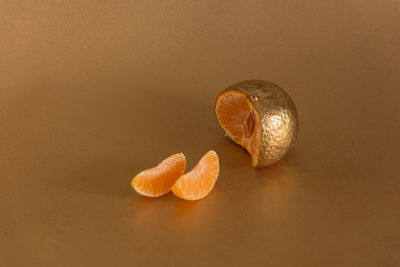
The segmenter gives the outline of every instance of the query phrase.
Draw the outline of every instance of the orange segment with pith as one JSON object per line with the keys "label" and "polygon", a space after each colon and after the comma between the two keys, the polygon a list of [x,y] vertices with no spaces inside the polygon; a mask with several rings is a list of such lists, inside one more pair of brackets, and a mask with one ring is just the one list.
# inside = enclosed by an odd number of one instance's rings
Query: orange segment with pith
{"label": "orange segment with pith", "polygon": [[183,153],[179,153],[170,156],[164,160],[155,167],[145,170],[136,175],[132,180],[131,185],[134,190],[141,195],[149,197],[158,197],[168,193],[173,185],[179,177],[181,177],[185,170],[186,166],[186,159]]}

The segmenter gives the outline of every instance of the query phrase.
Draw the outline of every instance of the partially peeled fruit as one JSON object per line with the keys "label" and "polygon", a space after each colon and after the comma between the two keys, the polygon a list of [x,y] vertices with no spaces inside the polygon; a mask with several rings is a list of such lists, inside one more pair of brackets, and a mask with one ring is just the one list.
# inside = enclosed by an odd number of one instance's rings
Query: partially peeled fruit
{"label": "partially peeled fruit", "polygon": [[215,112],[218,121],[228,137],[247,150],[251,157],[253,167],[265,167],[274,164],[286,155],[293,147],[297,136],[298,128],[298,120],[296,108],[290,96],[280,87],[270,82],[259,80],[247,80],[232,85],[220,93],[217,97],[215,105]]}

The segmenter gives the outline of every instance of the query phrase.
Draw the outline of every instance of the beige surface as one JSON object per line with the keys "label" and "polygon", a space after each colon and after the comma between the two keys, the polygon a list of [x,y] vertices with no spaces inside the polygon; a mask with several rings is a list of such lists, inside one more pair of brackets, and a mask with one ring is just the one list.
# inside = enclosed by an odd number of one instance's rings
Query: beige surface
{"label": "beige surface", "polygon": [[[400,266],[400,176],[399,165],[400,1],[317,1],[105,1],[0,1],[0,266],[156,266]],[[214,116],[212,107],[216,94],[231,83],[250,78],[271,80],[287,90],[297,104],[300,120],[300,133],[295,149],[280,163],[270,168],[258,170],[252,168],[249,156],[225,137]],[[214,190],[205,200],[187,203],[171,195],[152,200],[138,196],[129,186],[131,178],[139,171],[153,165],[170,154],[183,151],[186,155],[190,169],[208,149],[215,149],[220,156],[221,174]]]}

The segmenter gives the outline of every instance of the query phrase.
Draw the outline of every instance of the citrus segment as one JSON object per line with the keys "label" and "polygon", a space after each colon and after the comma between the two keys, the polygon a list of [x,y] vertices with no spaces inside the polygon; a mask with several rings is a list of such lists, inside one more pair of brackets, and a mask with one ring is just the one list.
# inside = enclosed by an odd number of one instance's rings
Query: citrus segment
{"label": "citrus segment", "polygon": [[151,197],[158,197],[168,193],[173,185],[180,176],[184,173],[186,166],[186,159],[183,153],[179,153],[170,156],[164,160],[155,167],[145,170],[136,175],[133,179],[131,183],[132,188],[138,193],[144,196]]}
{"label": "citrus segment", "polygon": [[202,157],[197,165],[189,172],[180,177],[175,183],[172,188],[172,192],[177,196],[183,199],[188,200],[197,200],[201,199],[205,197],[210,193],[214,186],[217,180],[219,173],[219,160],[217,155],[215,151],[209,151]]}

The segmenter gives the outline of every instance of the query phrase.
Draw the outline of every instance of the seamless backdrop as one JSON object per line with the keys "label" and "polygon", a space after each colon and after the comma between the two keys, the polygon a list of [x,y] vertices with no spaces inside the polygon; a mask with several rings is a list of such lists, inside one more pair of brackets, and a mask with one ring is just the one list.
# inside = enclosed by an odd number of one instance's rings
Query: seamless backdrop
{"label": "seamless backdrop", "polygon": [[[400,266],[400,234],[399,107],[400,91],[400,4],[398,0],[306,1],[120,1],[2,1],[0,5],[0,266],[375,266]],[[252,169],[249,155],[225,137],[212,112],[216,94],[232,83],[253,78],[269,80],[285,88],[296,103],[300,121],[300,131],[294,150],[280,163],[265,169]],[[196,202],[185,202],[171,195],[156,199],[141,198],[130,187],[130,180],[138,172],[154,165],[170,154],[184,152],[188,159],[188,170],[193,167],[202,154],[212,148],[220,155],[220,177],[213,192],[206,199]]]}

